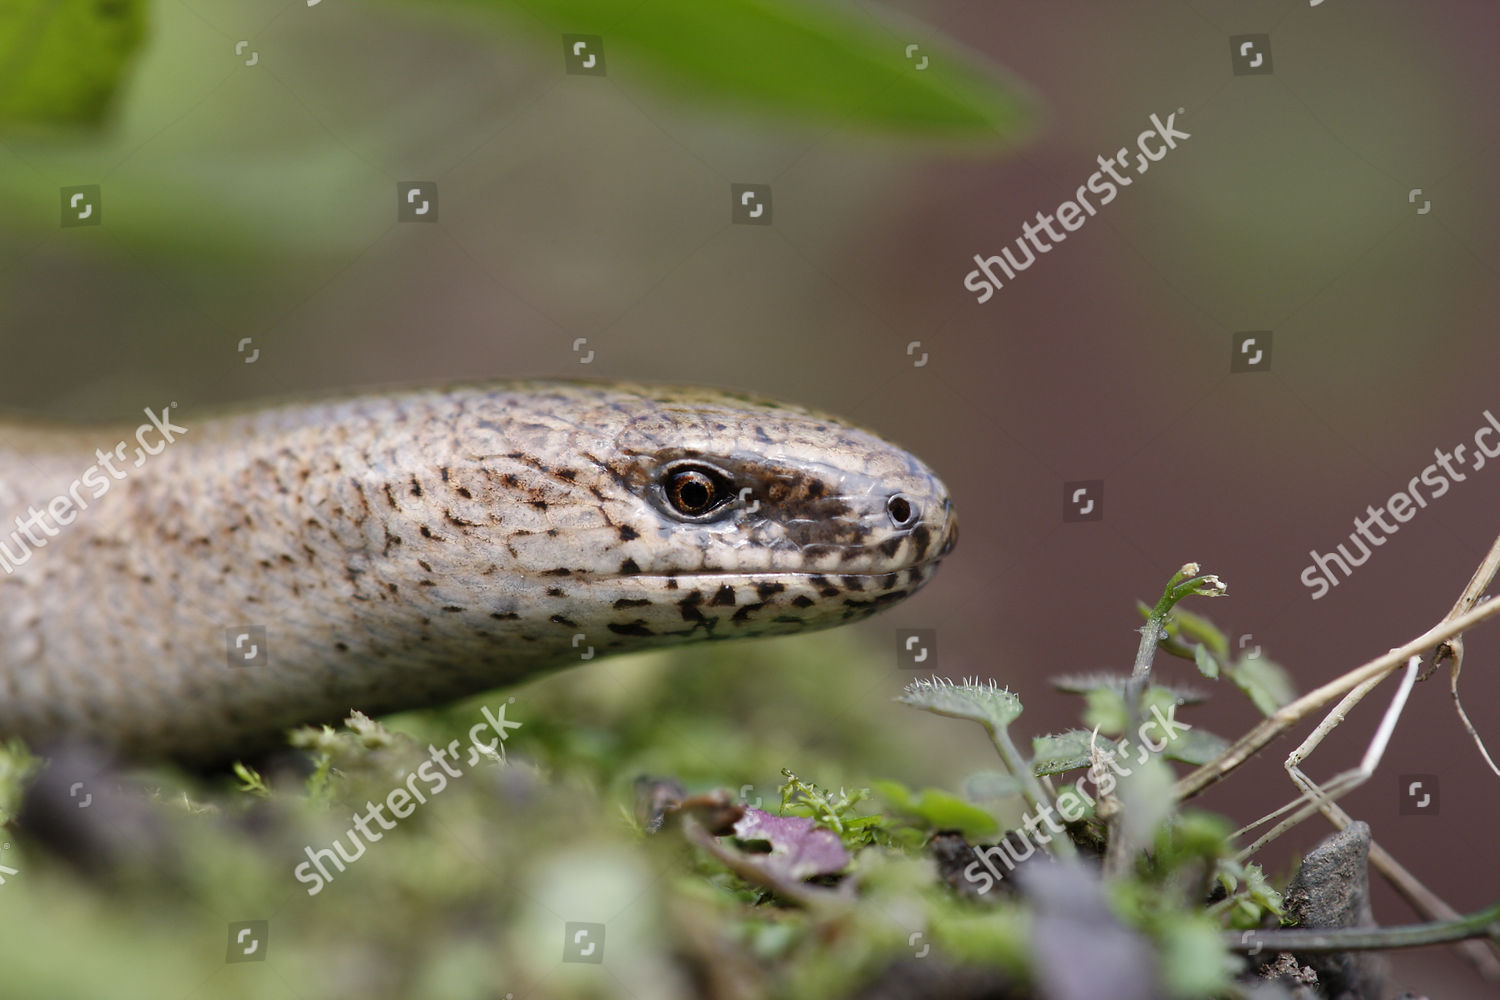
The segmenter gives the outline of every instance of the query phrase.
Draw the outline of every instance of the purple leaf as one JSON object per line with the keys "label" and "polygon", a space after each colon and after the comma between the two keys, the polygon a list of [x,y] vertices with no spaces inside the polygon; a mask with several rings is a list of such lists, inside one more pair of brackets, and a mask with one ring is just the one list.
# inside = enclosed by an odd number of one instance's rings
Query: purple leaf
{"label": "purple leaf", "polygon": [[852,860],[837,834],[816,826],[812,819],[792,816],[780,817],[752,808],[734,825],[734,835],[742,841],[764,841],[770,844],[771,852],[766,855],[752,855],[765,870],[779,877],[801,881],[814,876],[835,874],[844,870]]}

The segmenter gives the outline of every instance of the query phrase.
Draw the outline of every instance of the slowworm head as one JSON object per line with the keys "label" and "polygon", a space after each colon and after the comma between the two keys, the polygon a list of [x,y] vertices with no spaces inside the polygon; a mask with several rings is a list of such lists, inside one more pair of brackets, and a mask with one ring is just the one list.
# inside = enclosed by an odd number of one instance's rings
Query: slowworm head
{"label": "slowworm head", "polygon": [[[912,594],[926,582],[957,539],[956,517],[947,490],[926,466],[901,448],[837,419],[780,403],[696,389],[580,384],[560,387],[533,400],[535,419],[547,424],[547,411],[569,416],[555,431],[571,440],[551,453],[573,456],[564,464],[511,453],[503,458],[530,471],[496,481],[523,523],[499,524],[496,538],[555,607],[556,624],[583,632],[590,644],[615,649],[639,640],[668,641],[794,632],[832,626],[873,613]],[[497,594],[503,614],[510,595]]]}

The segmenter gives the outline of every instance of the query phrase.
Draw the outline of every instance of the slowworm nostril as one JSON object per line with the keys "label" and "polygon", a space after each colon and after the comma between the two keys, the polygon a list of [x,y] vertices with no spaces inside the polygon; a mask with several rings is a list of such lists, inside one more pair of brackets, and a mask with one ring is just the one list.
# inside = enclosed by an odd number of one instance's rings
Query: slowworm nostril
{"label": "slowworm nostril", "polygon": [[901,494],[895,494],[887,501],[887,511],[894,526],[898,528],[907,528],[918,519],[920,513],[909,498]]}

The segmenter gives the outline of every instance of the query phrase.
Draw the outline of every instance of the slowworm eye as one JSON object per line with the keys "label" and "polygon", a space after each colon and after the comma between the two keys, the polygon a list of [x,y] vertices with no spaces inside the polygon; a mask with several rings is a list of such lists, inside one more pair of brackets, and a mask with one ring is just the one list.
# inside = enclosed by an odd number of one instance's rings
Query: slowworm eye
{"label": "slowworm eye", "polygon": [[708,514],[724,504],[733,494],[728,483],[716,469],[697,465],[676,465],[668,471],[663,482],[665,496],[672,509],[681,516],[689,518],[698,518]]}

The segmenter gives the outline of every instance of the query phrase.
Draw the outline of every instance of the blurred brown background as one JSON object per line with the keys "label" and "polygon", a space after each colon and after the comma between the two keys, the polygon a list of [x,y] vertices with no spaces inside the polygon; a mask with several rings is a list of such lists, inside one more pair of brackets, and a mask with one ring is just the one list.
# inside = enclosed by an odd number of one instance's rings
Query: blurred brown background
{"label": "blurred brown background", "polygon": [[[938,672],[998,677],[1025,698],[1025,732],[1062,729],[1077,720],[1078,700],[1047,689],[1048,673],[1127,668],[1137,640],[1134,599],[1154,599],[1167,575],[1190,558],[1229,582],[1229,598],[1187,605],[1288,667],[1305,691],[1419,633],[1447,611],[1500,527],[1500,465],[1475,472],[1411,520],[1346,581],[1317,602],[1298,579],[1310,552],[1346,542],[1352,518],[1386,499],[1500,409],[1493,316],[1500,304],[1494,46],[1500,13],[1486,4],[985,2],[862,4],[959,39],[1032,87],[1045,112],[1030,143],[1002,154],[733,114],[649,87],[618,64],[605,77],[565,76],[555,41],[378,4],[160,4],[121,114],[106,137],[0,144],[0,407],[76,420],[121,419],[177,399],[185,416],[228,402],[375,383],[533,375],[616,377],[745,387],[847,416],[907,445],[946,478],[961,512],[962,543],[925,593],[868,624],[870,686],[899,691],[892,633],[902,627],[939,629]],[[1344,804],[1460,912],[1500,895],[1492,857],[1500,786],[1457,723],[1442,674],[1418,687],[1378,775]],[[1039,210],[1053,211],[1114,150],[1175,109],[1188,139],[984,305],[962,286],[975,254],[997,254]],[[1471,634],[1462,692],[1479,729],[1500,748],[1500,629]],[[1258,816],[1291,794],[1278,762],[1296,744],[1284,738],[1253,764],[1255,774],[1201,800],[1238,817]],[[1325,777],[1357,761],[1390,696],[1383,687],[1313,759],[1309,773]],[[1402,978],[1452,997],[1486,989],[1448,952],[1432,948],[1400,956]],[[104,225],[58,229],[57,188],[101,184]],[[396,184],[435,180],[440,198],[436,225],[396,222]],[[730,183],[771,184],[772,225],[731,225]],[[1104,480],[1104,520],[1064,523],[1063,482]],[[1270,371],[1230,374],[1233,333],[1273,331]],[[1254,723],[1254,709],[1222,684],[1202,723],[1230,737]],[[1229,36],[1269,33],[1273,73],[1234,75]],[[1400,816],[1402,775],[1439,776],[1439,814]],[[1327,831],[1313,820],[1268,853],[1273,874]],[[1383,924],[1413,917],[1382,885],[1374,908]],[[896,708],[879,725],[914,725],[911,711]],[[201,253],[162,250],[164,231]],[[233,53],[240,39],[259,55],[254,67]],[[1166,662],[1167,675],[1190,678],[1191,664]],[[988,754],[976,727],[966,748]]]}

